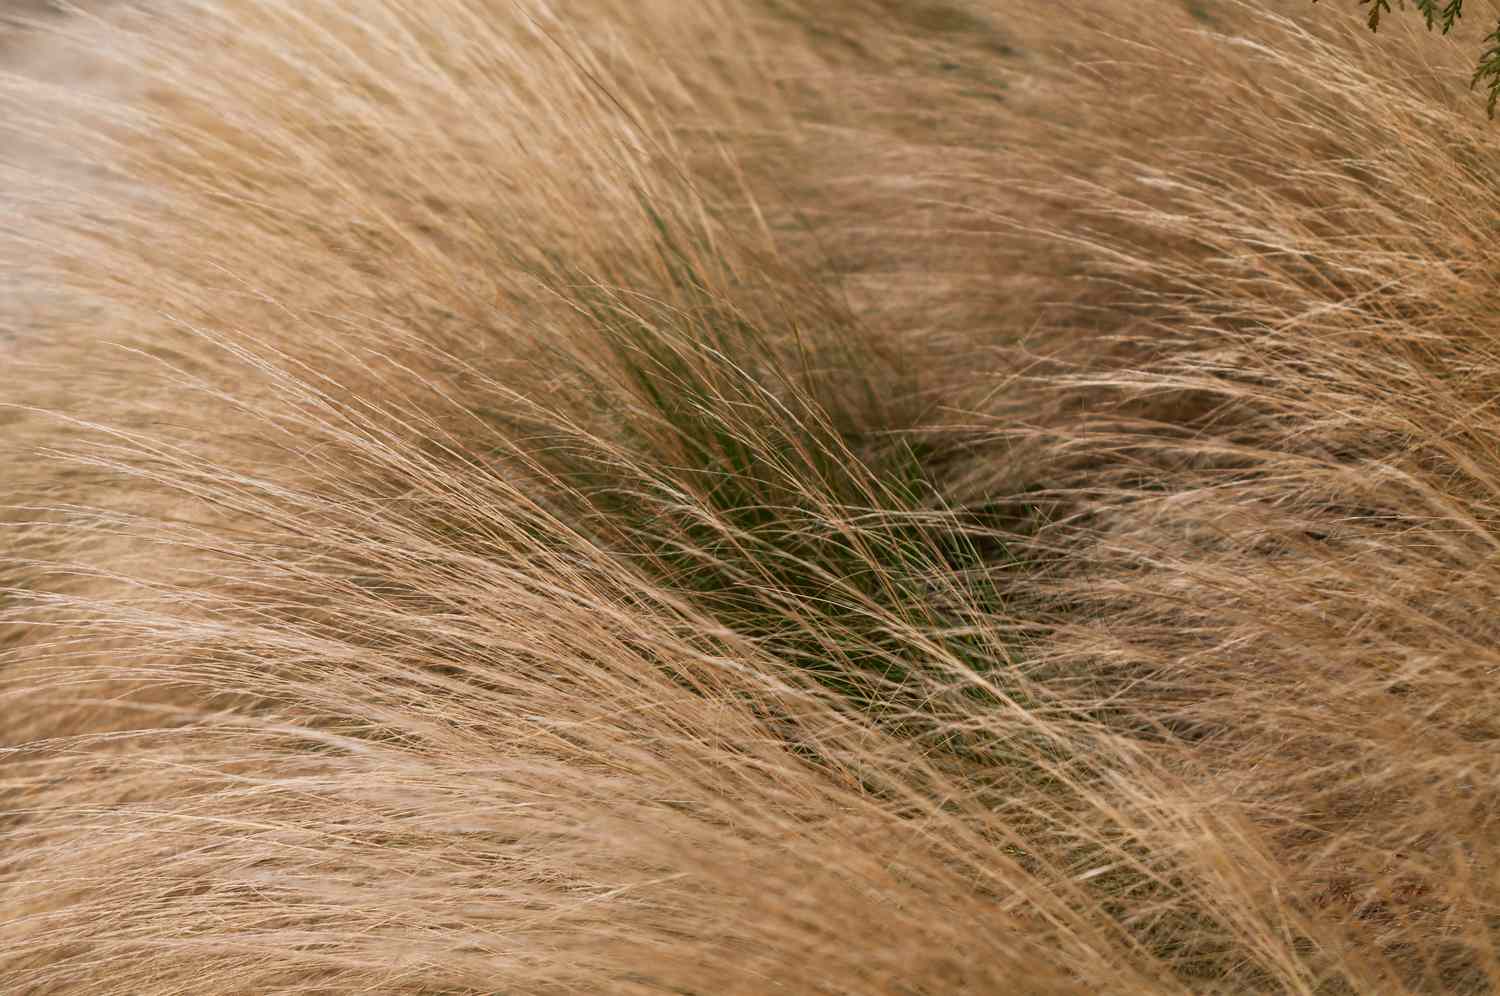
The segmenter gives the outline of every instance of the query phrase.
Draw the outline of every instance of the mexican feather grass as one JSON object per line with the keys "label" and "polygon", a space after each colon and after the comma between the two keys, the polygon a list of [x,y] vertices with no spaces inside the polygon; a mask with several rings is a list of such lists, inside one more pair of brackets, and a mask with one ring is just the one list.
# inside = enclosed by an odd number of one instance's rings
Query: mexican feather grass
{"label": "mexican feather grass", "polygon": [[34,994],[1484,993],[1499,987],[1500,606],[1500,154],[1471,75],[1473,32],[1438,38],[1395,18],[1372,37],[1354,11],[1299,2],[788,0],[176,0],[72,13],[9,44],[35,53],[0,81],[0,620],[0,992]]}

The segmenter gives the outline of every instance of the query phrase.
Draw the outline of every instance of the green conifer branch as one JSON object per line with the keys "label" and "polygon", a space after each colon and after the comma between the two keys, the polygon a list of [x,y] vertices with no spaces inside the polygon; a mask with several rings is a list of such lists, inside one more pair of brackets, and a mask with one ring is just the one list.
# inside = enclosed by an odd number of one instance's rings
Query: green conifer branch
{"label": "green conifer branch", "polygon": [[[1486,47],[1480,58],[1478,66],[1471,79],[1471,89],[1484,82],[1487,92],[1487,112],[1493,120],[1500,98],[1500,24],[1485,39]],[[1437,30],[1444,34],[1448,34],[1462,16],[1464,0],[1413,0],[1413,4],[1422,15],[1428,30]],[[1367,23],[1372,31],[1378,30],[1383,16],[1392,12],[1391,0],[1359,0],[1361,6],[1368,7]],[[1406,0],[1395,0],[1400,9],[1406,9]]]}

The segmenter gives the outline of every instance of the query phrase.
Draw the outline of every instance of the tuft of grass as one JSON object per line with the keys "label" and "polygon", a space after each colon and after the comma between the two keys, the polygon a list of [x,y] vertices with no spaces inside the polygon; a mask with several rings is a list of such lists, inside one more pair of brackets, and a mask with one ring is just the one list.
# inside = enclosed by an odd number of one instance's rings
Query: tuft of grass
{"label": "tuft of grass", "polygon": [[1498,987],[1494,820],[1497,499],[1494,233],[1500,160],[1463,88],[1468,59],[1434,33],[1380,39],[1303,0],[1213,4],[1211,24],[1181,0],[1058,0],[1057,4],[465,0],[200,0],[59,23],[38,65],[88,57],[103,86],[22,71],[1,81],[0,336],[18,344],[0,363],[0,993],[163,993],[1464,993]]}

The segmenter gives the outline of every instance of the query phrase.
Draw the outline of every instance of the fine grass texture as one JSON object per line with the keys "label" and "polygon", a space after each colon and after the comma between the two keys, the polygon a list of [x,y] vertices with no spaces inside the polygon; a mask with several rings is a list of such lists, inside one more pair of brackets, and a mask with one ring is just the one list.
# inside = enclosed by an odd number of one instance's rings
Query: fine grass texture
{"label": "fine grass texture", "polygon": [[1372,37],[1356,12],[1293,0],[933,0],[181,0],[120,3],[28,28],[0,88],[0,991],[9,994],[681,994],[1488,993],[1500,988],[1500,410],[1500,145],[1470,80],[1473,32],[1436,36],[1395,17]]}

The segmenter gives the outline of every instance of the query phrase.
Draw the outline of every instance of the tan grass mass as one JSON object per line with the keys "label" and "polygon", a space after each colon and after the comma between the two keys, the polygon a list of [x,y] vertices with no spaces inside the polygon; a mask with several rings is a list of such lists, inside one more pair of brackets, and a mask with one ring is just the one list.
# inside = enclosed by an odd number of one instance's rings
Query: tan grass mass
{"label": "tan grass mass", "polygon": [[[1488,993],[1500,986],[1500,614],[1499,150],[1470,77],[1474,38],[1394,22],[1371,37],[1354,11],[1293,0],[836,0],[193,0],[123,3],[34,28],[0,99],[0,667],[0,992],[8,994],[663,994]],[[88,61],[88,86],[56,70]]]}

